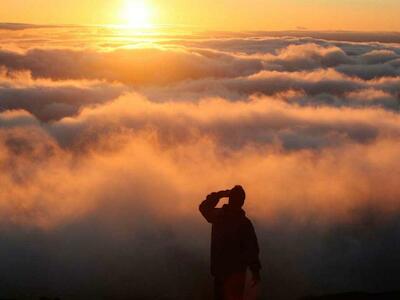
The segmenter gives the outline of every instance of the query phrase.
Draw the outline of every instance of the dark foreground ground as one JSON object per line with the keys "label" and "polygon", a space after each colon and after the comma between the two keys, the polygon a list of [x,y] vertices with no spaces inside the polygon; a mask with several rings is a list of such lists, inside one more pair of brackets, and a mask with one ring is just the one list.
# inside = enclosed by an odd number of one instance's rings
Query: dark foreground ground
{"label": "dark foreground ground", "polygon": [[311,296],[302,298],[302,300],[400,300],[400,291],[393,291],[395,292],[376,293],[354,292],[327,295],[317,296]]}
{"label": "dark foreground ground", "polygon": [[[377,293],[355,292],[351,292],[334,294],[315,296],[310,296],[304,297],[298,300],[400,300],[400,291],[393,291],[391,292]],[[33,298],[28,300],[62,300],[62,298],[58,297],[53,298],[51,297],[41,297],[37,298]],[[0,298],[0,300],[23,300],[16,298]],[[259,299],[262,300],[264,299]]]}

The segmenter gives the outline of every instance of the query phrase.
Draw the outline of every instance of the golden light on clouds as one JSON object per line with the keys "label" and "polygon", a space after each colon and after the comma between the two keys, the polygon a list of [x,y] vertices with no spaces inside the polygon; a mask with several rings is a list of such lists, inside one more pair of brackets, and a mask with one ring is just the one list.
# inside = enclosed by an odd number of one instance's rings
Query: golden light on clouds
{"label": "golden light on clouds", "polygon": [[120,15],[122,23],[127,26],[134,28],[151,28],[152,26],[151,20],[152,12],[150,5],[144,1],[136,0],[129,0],[131,1],[126,1],[121,9]]}

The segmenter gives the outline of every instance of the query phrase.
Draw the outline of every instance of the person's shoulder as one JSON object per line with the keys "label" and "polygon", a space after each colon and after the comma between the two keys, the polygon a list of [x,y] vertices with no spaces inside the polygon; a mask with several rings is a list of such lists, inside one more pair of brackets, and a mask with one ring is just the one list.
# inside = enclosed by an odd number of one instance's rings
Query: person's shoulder
{"label": "person's shoulder", "polygon": [[249,217],[245,216],[244,216],[242,220],[243,220],[243,223],[244,225],[249,227],[253,227],[253,224]]}
{"label": "person's shoulder", "polygon": [[249,217],[245,216],[244,218],[246,222],[252,224],[252,222]]}

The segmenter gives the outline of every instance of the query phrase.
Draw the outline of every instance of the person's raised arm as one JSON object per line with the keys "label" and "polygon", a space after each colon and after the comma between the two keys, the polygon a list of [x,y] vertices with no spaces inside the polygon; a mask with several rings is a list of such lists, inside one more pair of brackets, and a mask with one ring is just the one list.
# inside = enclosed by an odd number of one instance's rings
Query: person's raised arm
{"label": "person's raised arm", "polygon": [[227,191],[212,192],[214,193],[209,194],[203,202],[199,205],[199,209],[201,213],[204,217],[209,223],[213,223],[215,220],[217,216],[217,211],[218,209],[216,207],[220,199],[224,197],[228,197],[229,195],[230,190],[225,190]]}

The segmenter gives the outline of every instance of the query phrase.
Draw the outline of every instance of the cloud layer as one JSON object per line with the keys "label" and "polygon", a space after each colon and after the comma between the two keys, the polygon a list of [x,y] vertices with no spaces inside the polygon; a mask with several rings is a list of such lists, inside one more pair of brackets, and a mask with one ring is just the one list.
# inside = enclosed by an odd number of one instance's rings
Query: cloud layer
{"label": "cloud layer", "polygon": [[261,243],[264,281],[263,293],[276,299],[291,299],[309,294],[353,290],[388,290],[397,288],[400,223],[400,190],[398,183],[400,172],[400,47],[396,44],[364,41],[366,35],[353,33],[342,40],[328,41],[325,33],[300,34],[232,33],[186,34],[137,36],[109,28],[39,28],[5,24],[0,30],[6,38],[0,49],[0,232],[2,263],[0,270],[10,276],[0,283],[0,297],[22,297],[51,295],[74,299],[206,299],[210,294],[211,281],[208,275],[208,248],[209,228],[197,211],[198,203],[210,192],[241,183],[249,194],[245,209],[254,222]]}

